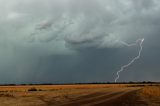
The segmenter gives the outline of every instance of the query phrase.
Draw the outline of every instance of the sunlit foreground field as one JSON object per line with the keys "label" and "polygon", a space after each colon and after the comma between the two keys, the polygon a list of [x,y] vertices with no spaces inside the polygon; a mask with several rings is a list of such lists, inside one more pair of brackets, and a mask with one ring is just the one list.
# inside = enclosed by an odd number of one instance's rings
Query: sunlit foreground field
{"label": "sunlit foreground field", "polygon": [[83,84],[85,85],[82,84],[78,85],[47,85],[17,86],[0,86],[0,106],[160,106],[160,85],[156,84],[157,85],[151,84]]}

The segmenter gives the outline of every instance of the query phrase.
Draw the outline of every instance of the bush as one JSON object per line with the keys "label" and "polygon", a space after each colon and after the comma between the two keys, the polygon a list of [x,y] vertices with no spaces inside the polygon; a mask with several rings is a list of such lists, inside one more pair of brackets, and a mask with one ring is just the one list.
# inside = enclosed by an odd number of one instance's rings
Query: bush
{"label": "bush", "polygon": [[29,89],[27,90],[29,91],[39,91],[35,88],[31,88]]}

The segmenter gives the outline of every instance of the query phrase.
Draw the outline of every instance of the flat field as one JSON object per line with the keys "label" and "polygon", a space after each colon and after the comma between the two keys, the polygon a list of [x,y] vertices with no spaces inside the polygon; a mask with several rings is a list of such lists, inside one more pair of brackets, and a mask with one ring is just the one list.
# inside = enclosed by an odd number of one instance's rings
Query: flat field
{"label": "flat field", "polygon": [[146,84],[94,84],[81,84],[79,85],[42,85],[22,86],[0,86],[0,106],[160,106],[160,85]]}

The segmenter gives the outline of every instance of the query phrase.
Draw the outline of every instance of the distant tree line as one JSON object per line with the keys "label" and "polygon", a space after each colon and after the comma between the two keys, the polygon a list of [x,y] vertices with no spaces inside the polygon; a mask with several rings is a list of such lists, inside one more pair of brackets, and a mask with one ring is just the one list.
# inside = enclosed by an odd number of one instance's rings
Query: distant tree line
{"label": "distant tree line", "polygon": [[35,84],[37,83],[23,84],[0,84],[0,86],[23,86],[27,85],[25,86],[30,85],[74,85],[87,84],[160,84],[160,82],[156,82],[148,81],[136,82],[130,81],[128,82],[116,82],[118,83],[112,82],[95,82],[81,83],[41,83]]}

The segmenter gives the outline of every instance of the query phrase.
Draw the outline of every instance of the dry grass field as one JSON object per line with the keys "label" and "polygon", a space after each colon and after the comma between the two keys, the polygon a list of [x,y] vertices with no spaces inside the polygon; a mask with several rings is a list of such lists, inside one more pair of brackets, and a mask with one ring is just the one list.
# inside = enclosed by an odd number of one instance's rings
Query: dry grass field
{"label": "dry grass field", "polygon": [[155,86],[153,85],[151,86],[139,84],[86,84],[84,85],[47,85],[17,86],[0,86],[0,106],[98,106],[148,106],[160,106],[160,86]]}
{"label": "dry grass field", "polygon": [[160,98],[160,87],[155,86],[153,87],[145,87],[142,89],[142,93],[147,96],[156,98]]}
{"label": "dry grass field", "polygon": [[139,93],[140,97],[143,97],[143,100],[144,98],[146,102],[152,106],[160,106],[160,86],[150,86],[142,88],[141,92]]}

